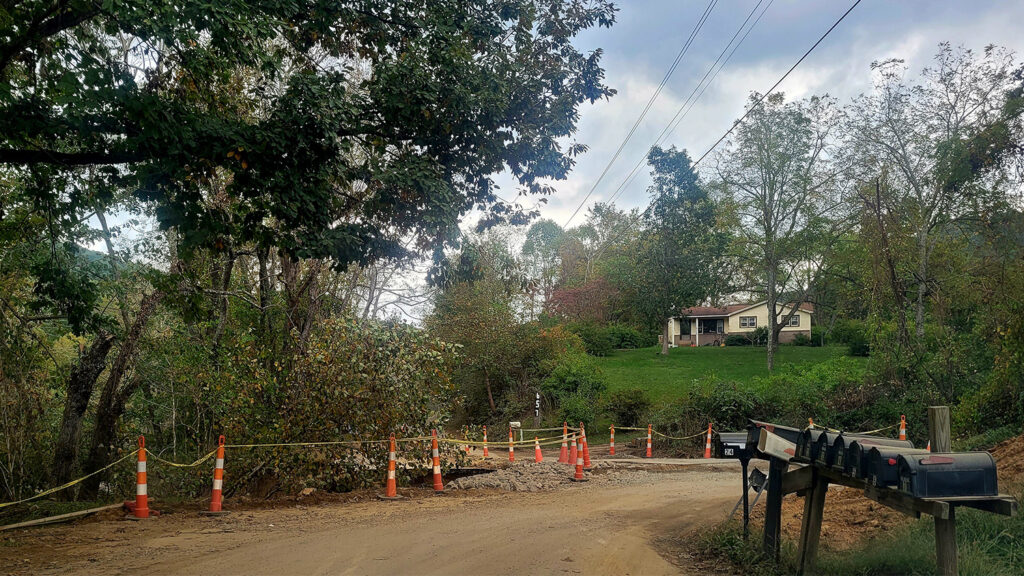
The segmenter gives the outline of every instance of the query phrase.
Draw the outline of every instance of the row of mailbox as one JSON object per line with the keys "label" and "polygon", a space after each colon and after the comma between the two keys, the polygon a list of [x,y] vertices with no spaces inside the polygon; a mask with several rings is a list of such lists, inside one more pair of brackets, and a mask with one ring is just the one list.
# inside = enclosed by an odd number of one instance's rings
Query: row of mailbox
{"label": "row of mailbox", "polygon": [[[995,459],[987,452],[936,453],[914,448],[913,442],[861,434],[853,434],[810,429],[804,430],[754,421],[748,432],[720,433],[717,442],[717,451],[720,457],[750,458],[759,444],[764,451],[765,440],[774,440],[785,447],[773,451],[776,457],[791,456],[793,460],[835,470],[845,475],[865,480],[875,486],[893,487],[913,497],[966,497],[994,496],[998,494]],[[776,436],[772,439],[766,438],[767,434]]]}

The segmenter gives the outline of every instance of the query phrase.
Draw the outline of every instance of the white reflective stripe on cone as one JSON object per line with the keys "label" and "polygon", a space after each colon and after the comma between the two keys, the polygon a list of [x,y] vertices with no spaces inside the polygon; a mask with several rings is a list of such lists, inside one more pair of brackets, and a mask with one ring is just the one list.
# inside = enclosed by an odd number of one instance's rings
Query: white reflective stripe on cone
{"label": "white reflective stripe on cone", "polygon": [[222,488],[223,480],[221,479],[215,479],[213,483],[213,490],[221,490]]}
{"label": "white reflective stripe on cone", "polygon": [[439,466],[434,466],[433,469],[433,473],[436,474],[440,474],[441,472],[441,471]]}
{"label": "white reflective stripe on cone", "polygon": [[221,470],[224,466],[224,459],[222,458],[217,458],[215,463],[215,467],[217,468],[221,468]]}
{"label": "white reflective stripe on cone", "polygon": [[435,457],[439,457],[439,450],[435,448],[435,449],[432,450],[432,456]]}
{"label": "white reflective stripe on cone", "polygon": [[136,493],[138,495],[147,495],[147,484],[137,484],[137,488]]}
{"label": "white reflective stripe on cone", "polygon": [[137,471],[140,472],[146,472],[146,461],[144,460],[138,462]]}
{"label": "white reflective stripe on cone", "polygon": [[396,460],[396,456],[395,452],[389,452],[389,460],[393,461]]}
{"label": "white reflective stripe on cone", "polygon": [[389,470],[388,473],[388,480],[395,479],[395,471],[393,470]]}

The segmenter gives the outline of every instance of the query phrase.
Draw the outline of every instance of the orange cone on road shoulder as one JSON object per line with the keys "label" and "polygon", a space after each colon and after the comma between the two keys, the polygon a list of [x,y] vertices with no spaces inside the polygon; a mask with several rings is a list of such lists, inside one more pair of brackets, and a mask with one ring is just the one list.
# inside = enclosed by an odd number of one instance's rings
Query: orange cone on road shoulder
{"label": "orange cone on road shoulder", "polygon": [[487,442],[487,427],[483,425],[483,458],[489,458],[489,454]]}
{"label": "orange cone on road shoulder", "polygon": [[565,463],[569,462],[568,458],[567,433],[567,423],[563,421],[563,434],[558,461],[560,463]]}
{"label": "orange cone on road shoulder", "polygon": [[509,462],[514,463],[515,460],[514,455],[514,436],[512,428],[510,426],[509,431],[509,439],[508,452]]}
{"label": "orange cone on road shoulder", "polygon": [[386,481],[386,487],[385,494],[378,498],[390,500],[398,499],[396,473],[396,441],[393,433],[389,439],[388,465]]}
{"label": "orange cone on road shoulder", "polygon": [[708,428],[705,447],[704,458],[709,459],[712,457],[711,452],[712,430],[712,423],[709,423]]}
{"label": "orange cone on road shoulder", "polygon": [[539,438],[535,436],[535,463],[539,463],[543,462],[543,456],[541,448],[539,442]]}
{"label": "orange cone on road shoulder", "polygon": [[575,462],[577,457],[577,451],[576,436],[574,433],[570,438],[570,448],[568,456],[567,463],[571,466],[575,466]]}
{"label": "orange cone on road shoulder", "polygon": [[652,426],[653,425],[649,424],[647,433],[646,446],[646,452],[645,457],[650,458],[652,457]]}
{"label": "orange cone on road shoulder", "polygon": [[225,455],[225,435],[219,435],[218,444],[215,463],[214,476],[209,513],[222,513],[222,495]]}
{"label": "orange cone on road shoulder", "polygon": [[905,415],[901,415],[899,429],[899,433],[898,440],[906,440],[906,419]]}
{"label": "orange cone on road shoulder", "polygon": [[575,463],[575,473],[571,480],[575,482],[583,482],[587,480],[584,476],[584,466],[583,451],[582,438],[577,438],[577,455]]}
{"label": "orange cone on road shoulder", "polygon": [[432,457],[433,479],[433,487],[436,492],[443,492],[444,490],[442,477],[441,473],[439,451],[437,436],[436,430],[432,430]]}
{"label": "orange cone on road shoulder", "polygon": [[614,424],[610,428],[610,447],[609,454],[614,457],[615,452],[614,429]]}
{"label": "orange cone on road shoulder", "polygon": [[138,439],[137,473],[136,497],[134,502],[126,502],[126,505],[132,513],[132,517],[139,519],[149,518],[156,511],[151,511],[148,506],[147,467],[146,468],[147,456],[147,452],[145,448],[145,437],[140,435]]}
{"label": "orange cone on road shoulder", "polygon": [[585,429],[583,422],[580,422],[580,428],[582,439],[582,447],[583,451],[584,467],[589,470],[591,467],[591,463],[589,453],[589,449]]}

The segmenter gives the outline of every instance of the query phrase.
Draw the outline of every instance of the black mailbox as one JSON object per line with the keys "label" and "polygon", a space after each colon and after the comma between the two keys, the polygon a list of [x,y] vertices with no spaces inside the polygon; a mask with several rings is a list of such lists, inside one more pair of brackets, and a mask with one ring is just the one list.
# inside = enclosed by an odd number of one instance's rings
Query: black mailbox
{"label": "black mailbox", "polygon": [[816,457],[817,453],[815,449],[819,437],[825,433],[823,430],[805,429],[800,434],[796,443],[796,452],[793,460],[808,462],[813,462]]}
{"label": "black mailbox", "polygon": [[813,450],[815,454],[814,464],[825,467],[831,466],[835,456],[834,447],[837,441],[841,441],[843,437],[842,433],[835,433],[827,432],[820,435],[815,443]]}
{"label": "black mailbox", "polygon": [[722,432],[717,435],[715,446],[716,457],[723,458],[749,459],[752,451],[747,448],[748,445],[747,440],[748,436],[747,432]]}
{"label": "black mailbox", "polygon": [[900,491],[915,497],[997,496],[998,492],[996,464],[994,458],[987,452],[967,452],[963,453],[930,453],[926,455],[908,454],[901,454],[898,459],[898,486]]}
{"label": "black mailbox", "polygon": [[865,476],[870,484],[877,486],[895,486],[898,482],[898,460],[900,455],[926,455],[930,453],[926,450],[911,449],[887,446],[874,446],[869,451],[867,457],[867,468]]}
{"label": "black mailbox", "polygon": [[911,441],[882,438],[859,438],[849,442],[841,458],[837,453],[836,460],[842,462],[842,469],[845,474],[858,478],[865,478],[867,473],[867,454],[871,447],[884,446],[912,449],[913,445]]}

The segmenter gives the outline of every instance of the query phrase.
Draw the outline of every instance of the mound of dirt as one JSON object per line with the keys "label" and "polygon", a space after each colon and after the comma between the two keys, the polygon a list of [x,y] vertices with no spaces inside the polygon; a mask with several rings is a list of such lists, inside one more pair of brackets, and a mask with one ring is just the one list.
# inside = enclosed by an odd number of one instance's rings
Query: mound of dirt
{"label": "mound of dirt", "polygon": [[[873,538],[909,521],[909,517],[864,497],[862,491],[839,486],[831,486],[827,492],[822,522],[821,545],[834,550],[844,550],[851,549],[866,538]],[[804,498],[792,494],[784,497],[782,511],[782,529],[785,536],[792,539],[798,539],[800,531],[804,505]],[[750,515],[759,523],[763,523],[764,507],[760,505]]]}
{"label": "mound of dirt", "polygon": [[526,492],[534,492],[552,488],[560,485],[569,483],[572,473],[569,466],[555,462],[525,462],[497,470],[492,472],[459,478],[449,483],[446,487],[453,490],[466,489],[495,488],[509,491]]}
{"label": "mound of dirt", "polygon": [[990,451],[996,460],[997,464],[998,478],[1001,486],[1024,482],[1024,434],[1001,442]]}

